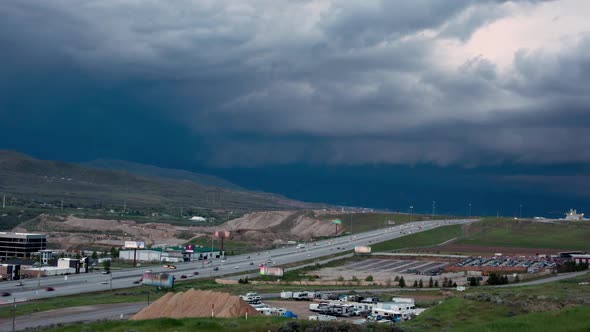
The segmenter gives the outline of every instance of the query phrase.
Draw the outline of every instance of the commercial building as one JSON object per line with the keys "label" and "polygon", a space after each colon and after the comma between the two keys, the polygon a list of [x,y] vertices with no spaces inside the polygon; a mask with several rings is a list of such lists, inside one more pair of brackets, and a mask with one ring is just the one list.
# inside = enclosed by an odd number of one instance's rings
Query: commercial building
{"label": "commercial building", "polygon": [[43,234],[24,233],[4,232],[0,232],[0,260],[6,261],[7,259],[12,257],[23,258],[29,258],[41,250],[47,249],[47,235]]}
{"label": "commercial building", "polygon": [[590,264],[590,254],[575,254],[571,255],[572,260],[577,264]]}
{"label": "commercial building", "polygon": [[136,260],[142,262],[174,262],[172,263],[191,261],[195,261],[214,258],[220,258],[222,254],[222,250],[202,247],[188,247],[179,247],[157,248],[148,249],[128,250],[123,249],[119,251],[119,258],[126,260]]}
{"label": "commercial building", "polygon": [[59,258],[57,264],[57,268],[60,269],[73,269],[74,273],[78,273],[82,272],[87,273],[89,272],[89,259],[88,257],[84,257],[80,259],[72,258]]}

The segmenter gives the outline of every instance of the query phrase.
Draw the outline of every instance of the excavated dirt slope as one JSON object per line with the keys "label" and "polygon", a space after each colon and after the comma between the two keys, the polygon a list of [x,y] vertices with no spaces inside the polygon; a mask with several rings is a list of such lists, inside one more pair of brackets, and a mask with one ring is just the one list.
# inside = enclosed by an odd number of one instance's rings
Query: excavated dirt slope
{"label": "excavated dirt slope", "polygon": [[318,218],[312,213],[308,213],[305,211],[267,211],[265,212],[256,212],[244,215],[243,217],[231,220],[221,225],[221,229],[233,231],[238,230],[243,230],[279,233],[292,236],[288,239],[295,238],[307,238],[334,235],[334,227],[329,220],[323,220]]}
{"label": "excavated dirt slope", "polygon": [[178,318],[201,317],[211,317],[213,307],[215,317],[231,318],[236,317],[242,317],[248,314],[248,316],[259,316],[260,314],[253,308],[237,296],[233,296],[227,293],[196,290],[192,289],[185,292],[177,293],[168,293],[132,317],[131,320],[137,320],[161,318]]}

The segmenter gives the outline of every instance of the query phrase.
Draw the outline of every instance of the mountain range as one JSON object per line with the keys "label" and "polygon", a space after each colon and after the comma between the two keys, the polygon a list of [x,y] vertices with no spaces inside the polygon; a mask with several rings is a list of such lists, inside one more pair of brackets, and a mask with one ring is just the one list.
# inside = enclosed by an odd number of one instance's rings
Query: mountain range
{"label": "mountain range", "polygon": [[230,182],[219,177],[122,161],[110,160],[98,160],[81,164],[56,161],[40,160],[17,152],[0,150],[0,195],[6,195],[8,204],[12,202],[32,201],[45,204],[64,201],[67,206],[103,206],[125,206],[131,208],[178,209],[176,208],[222,210],[243,212],[267,210],[308,208],[315,205],[289,199],[280,195],[246,190]]}

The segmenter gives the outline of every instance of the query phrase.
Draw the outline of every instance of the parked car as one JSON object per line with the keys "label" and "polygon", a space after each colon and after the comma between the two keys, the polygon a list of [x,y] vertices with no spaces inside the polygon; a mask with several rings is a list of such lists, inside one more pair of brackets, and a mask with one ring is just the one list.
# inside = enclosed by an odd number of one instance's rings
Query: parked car
{"label": "parked car", "polygon": [[47,287],[46,290],[47,291],[54,291],[55,289],[51,287]]}
{"label": "parked car", "polygon": [[180,279],[185,279],[188,277],[186,275],[182,275],[181,274]]}

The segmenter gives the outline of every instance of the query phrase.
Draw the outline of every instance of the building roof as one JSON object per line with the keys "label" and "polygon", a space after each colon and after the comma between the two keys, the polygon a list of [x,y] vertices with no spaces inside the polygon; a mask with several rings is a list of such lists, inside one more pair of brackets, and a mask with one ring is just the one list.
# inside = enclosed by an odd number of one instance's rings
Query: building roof
{"label": "building roof", "polygon": [[590,258],[590,254],[572,254],[571,257],[575,259],[576,258]]}
{"label": "building roof", "polygon": [[31,233],[27,233],[9,232],[0,232],[0,237],[5,238],[9,238],[7,237],[14,238],[47,238],[47,234]]}
{"label": "building roof", "polygon": [[[159,248],[155,248],[137,249],[138,252],[143,251],[154,251],[159,252],[176,251],[187,252],[185,247],[184,247],[174,246],[176,247]],[[218,252],[221,250],[218,248],[202,247],[198,247],[194,246],[193,252],[201,253],[205,253],[213,251],[214,252]],[[131,251],[135,249],[133,249],[121,249],[121,251]]]}

